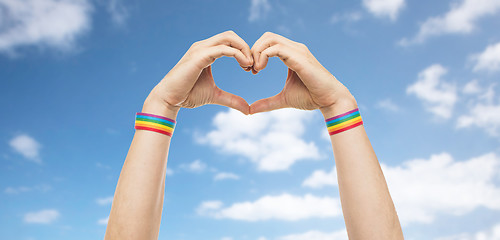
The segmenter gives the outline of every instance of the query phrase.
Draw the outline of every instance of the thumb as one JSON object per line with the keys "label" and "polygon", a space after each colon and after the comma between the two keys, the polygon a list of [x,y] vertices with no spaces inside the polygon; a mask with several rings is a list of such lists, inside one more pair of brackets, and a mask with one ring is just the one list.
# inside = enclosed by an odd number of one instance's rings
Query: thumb
{"label": "thumb", "polygon": [[288,107],[286,103],[285,102],[283,94],[280,91],[280,93],[274,96],[267,98],[259,100],[250,105],[250,114],[253,114],[261,112],[265,112],[274,110]]}
{"label": "thumb", "polygon": [[249,113],[249,104],[241,97],[225,91],[219,88],[216,88],[216,90],[213,101],[212,103],[215,104],[224,106],[232,108],[237,110],[241,112],[246,115],[250,114]]}

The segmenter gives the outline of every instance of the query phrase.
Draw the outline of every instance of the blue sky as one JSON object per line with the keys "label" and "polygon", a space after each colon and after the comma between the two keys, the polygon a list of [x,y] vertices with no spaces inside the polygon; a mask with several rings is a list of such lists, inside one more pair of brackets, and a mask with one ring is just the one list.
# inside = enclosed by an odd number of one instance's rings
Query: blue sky
{"label": "blue sky", "polygon": [[[150,91],[177,62],[192,43],[232,29],[251,46],[265,31],[275,32],[307,45],[320,62],[348,87],[358,101],[367,132],[381,163],[407,239],[474,240],[500,238],[500,99],[498,82],[500,75],[500,0],[411,1],[407,0],[311,1],[299,0],[203,1],[39,0],[0,0],[0,104],[2,111],[0,130],[0,238],[9,240],[98,239],[103,237],[116,183],[134,133],[134,116]],[[282,110],[247,117],[221,106],[210,105],[195,109],[181,109],[170,150],[163,216],[159,239],[272,240],[347,239],[341,212],[332,151],[321,114],[317,111]],[[278,93],[284,85],[287,69],[278,59],[271,59],[266,69],[256,75],[242,71],[234,59],[221,58],[212,65],[216,85],[251,102]]]}

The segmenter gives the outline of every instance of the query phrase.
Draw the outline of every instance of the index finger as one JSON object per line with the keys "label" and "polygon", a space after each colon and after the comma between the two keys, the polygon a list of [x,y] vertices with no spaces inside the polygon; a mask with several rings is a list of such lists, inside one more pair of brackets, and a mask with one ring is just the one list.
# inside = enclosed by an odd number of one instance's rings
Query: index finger
{"label": "index finger", "polygon": [[[252,56],[254,60],[254,64],[255,66],[258,62],[260,58],[261,53],[266,49],[275,45],[278,44],[285,46],[290,46],[294,45],[295,42],[280,35],[269,32],[266,32],[255,42],[251,49]],[[254,69],[258,71],[263,69]]]}
{"label": "index finger", "polygon": [[213,46],[222,45],[227,45],[227,46],[235,48],[239,50],[253,63],[253,60],[249,45],[240,37],[233,31],[230,30],[216,35],[209,38],[200,42],[201,45],[209,47]]}

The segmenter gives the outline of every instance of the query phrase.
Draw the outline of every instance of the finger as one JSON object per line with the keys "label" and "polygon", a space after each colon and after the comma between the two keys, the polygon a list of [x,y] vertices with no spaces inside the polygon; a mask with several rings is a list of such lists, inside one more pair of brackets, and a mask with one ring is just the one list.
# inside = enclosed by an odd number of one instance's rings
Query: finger
{"label": "finger", "polygon": [[232,108],[237,110],[241,112],[246,115],[248,115],[250,111],[250,108],[248,103],[241,97],[225,91],[219,88],[218,87],[214,96],[213,103],[214,104],[216,104]]}
{"label": "finger", "polygon": [[294,50],[289,47],[285,45],[280,44],[276,44],[268,48],[261,52],[260,56],[257,62],[257,63],[253,65],[258,69],[263,69],[267,66],[268,60],[271,57],[279,57],[290,69],[289,63],[290,57],[291,59],[291,54],[294,54]]}
{"label": "finger", "polygon": [[253,67],[251,68],[253,75],[254,73],[254,75],[258,73]]}
{"label": "finger", "polygon": [[211,47],[205,50],[202,55],[203,56],[201,60],[202,62],[202,66],[200,67],[204,68],[210,65],[217,59],[223,56],[234,57],[238,62],[240,66],[244,68],[250,67],[253,65],[252,64],[248,58],[239,50],[225,45],[219,45],[217,46]]}
{"label": "finger", "polygon": [[262,99],[259,100],[250,105],[250,114],[253,114],[261,112],[265,112],[274,110],[288,107],[284,99],[283,95],[280,93],[276,95],[268,98]]}
{"label": "finger", "polygon": [[251,54],[249,45],[240,37],[233,31],[227,31],[222,33],[221,33],[200,42],[201,44],[202,45],[210,47],[220,45],[224,45],[235,48],[241,51],[247,58],[253,62],[253,59]]}
{"label": "finger", "polygon": [[[267,48],[272,46],[276,44],[289,45],[293,44],[294,42],[284,37],[274,33],[266,32],[255,42],[251,49],[252,55],[254,59],[254,65],[257,64],[257,63],[260,58],[261,52],[265,50]],[[263,69],[261,68],[259,68],[254,70],[259,71]]]}

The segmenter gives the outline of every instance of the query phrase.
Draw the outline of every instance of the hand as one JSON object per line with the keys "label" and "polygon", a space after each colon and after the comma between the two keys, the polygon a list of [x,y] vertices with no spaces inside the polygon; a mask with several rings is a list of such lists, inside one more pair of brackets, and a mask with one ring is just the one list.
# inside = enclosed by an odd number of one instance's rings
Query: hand
{"label": "hand", "polygon": [[254,64],[252,70],[254,74],[265,68],[268,62],[268,58],[276,56],[280,58],[288,68],[288,75],[283,90],[275,96],[259,100],[254,103],[250,106],[250,112],[251,114],[289,107],[307,110],[320,109],[325,115],[332,114],[332,108],[341,102],[348,102],[349,105],[356,105],[354,99],[346,87],[341,83],[317,61],[304,44],[298,43],[276,34],[268,32],[260,37],[251,48]]}
{"label": "hand", "polygon": [[193,108],[208,104],[217,104],[233,108],[240,111],[245,114],[249,114],[249,105],[243,98],[224,91],[217,87],[214,81],[211,70],[211,64],[219,57],[226,56],[234,57],[242,68],[246,71],[250,71],[253,64],[249,46],[237,34],[232,31],[227,31],[205,40],[194,43],[181,59],[152,91],[148,97],[146,102],[156,106],[160,105],[167,109],[177,111],[180,107]]}

